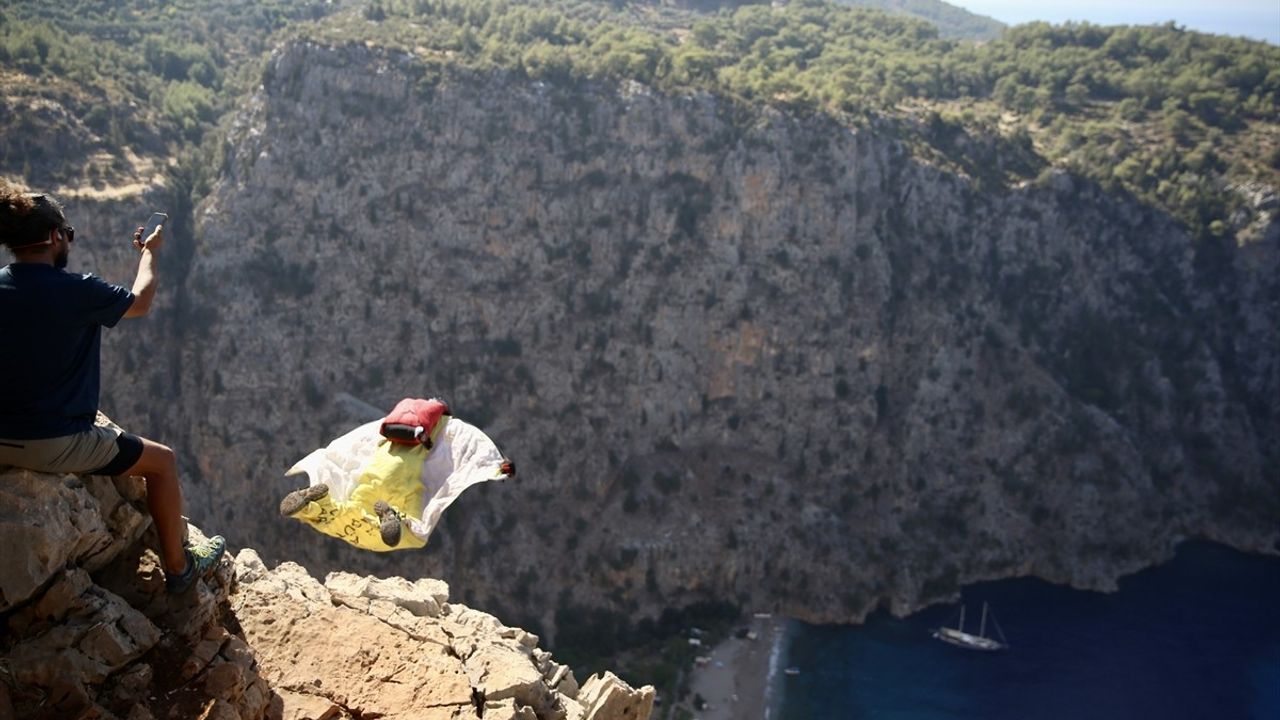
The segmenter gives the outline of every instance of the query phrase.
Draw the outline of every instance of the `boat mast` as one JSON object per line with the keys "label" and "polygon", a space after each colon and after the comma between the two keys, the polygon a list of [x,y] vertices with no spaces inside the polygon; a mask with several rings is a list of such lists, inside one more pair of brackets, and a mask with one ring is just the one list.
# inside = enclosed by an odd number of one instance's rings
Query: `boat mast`
{"label": "boat mast", "polygon": [[988,604],[984,601],[983,605],[983,609],[980,628],[979,637],[985,637],[985,625],[987,614],[988,608]]}

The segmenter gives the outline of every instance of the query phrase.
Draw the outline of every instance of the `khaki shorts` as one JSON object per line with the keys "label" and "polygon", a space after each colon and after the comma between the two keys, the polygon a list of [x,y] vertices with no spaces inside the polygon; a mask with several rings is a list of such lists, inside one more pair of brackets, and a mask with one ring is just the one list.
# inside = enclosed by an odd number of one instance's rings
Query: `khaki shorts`
{"label": "khaki shorts", "polygon": [[91,430],[57,438],[30,440],[12,440],[0,438],[0,466],[9,465],[47,473],[73,473],[117,476],[135,465],[142,453],[142,440],[136,436],[114,427],[95,426]]}

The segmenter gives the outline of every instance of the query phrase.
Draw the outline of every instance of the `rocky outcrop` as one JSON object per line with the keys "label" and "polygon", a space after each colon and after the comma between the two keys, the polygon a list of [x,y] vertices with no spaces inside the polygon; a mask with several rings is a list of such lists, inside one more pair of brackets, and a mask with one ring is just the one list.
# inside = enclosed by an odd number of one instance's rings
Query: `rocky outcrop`
{"label": "rocky outcrop", "polygon": [[380,579],[332,572],[322,585],[297,564],[286,563],[269,572],[255,551],[245,549],[235,560],[240,585],[231,606],[247,641],[256,649],[263,675],[290,706],[318,717],[344,712],[353,717],[422,718],[581,719],[649,717],[653,703],[653,688],[634,690],[611,674],[591,677],[580,690],[571,671],[538,647],[538,637],[519,629],[507,627],[491,615],[448,602],[448,587],[438,580]]}
{"label": "rocky outcrop", "polygon": [[256,671],[250,650],[226,630],[221,617],[234,578],[228,565],[181,597],[167,595],[161,571],[143,501],[145,491],[141,479],[67,476],[57,477],[21,470],[8,470],[0,474],[0,537],[6,549],[0,561],[0,625],[5,629],[0,644],[0,717],[37,718],[265,718],[271,693]]}
{"label": "rocky outcrop", "polygon": [[0,475],[0,590],[0,720],[90,718],[201,720],[334,720],[338,718],[493,718],[517,720],[628,720],[650,716],[653,688],[634,689],[612,676],[592,677],[580,691],[571,672],[538,647],[538,638],[479,611],[449,602],[444,582],[332,574],[323,585],[291,562],[269,571],[252,549],[244,550],[182,596],[166,594],[139,479],[45,475],[11,468]]}

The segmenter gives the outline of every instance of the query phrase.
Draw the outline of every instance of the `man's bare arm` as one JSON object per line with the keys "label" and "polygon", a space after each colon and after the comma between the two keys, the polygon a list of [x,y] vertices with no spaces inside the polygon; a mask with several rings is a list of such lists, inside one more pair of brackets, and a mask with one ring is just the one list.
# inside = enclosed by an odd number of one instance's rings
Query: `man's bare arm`
{"label": "man's bare arm", "polygon": [[141,227],[135,234],[134,245],[141,250],[141,258],[133,287],[134,301],[124,315],[125,318],[143,317],[149,313],[157,286],[157,275],[155,269],[154,253],[163,243],[163,227],[158,227],[154,233],[143,242],[140,237]]}

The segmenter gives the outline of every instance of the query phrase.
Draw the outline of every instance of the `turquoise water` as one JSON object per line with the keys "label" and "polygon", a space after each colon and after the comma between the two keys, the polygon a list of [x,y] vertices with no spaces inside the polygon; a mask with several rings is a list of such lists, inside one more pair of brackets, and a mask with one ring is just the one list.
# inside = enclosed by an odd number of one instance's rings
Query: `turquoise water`
{"label": "turquoise water", "polygon": [[975,632],[982,602],[989,602],[1012,649],[994,654],[962,650],[929,638],[930,629],[957,621],[957,607],[933,607],[900,621],[880,612],[859,627],[825,627],[791,623],[778,666],[799,668],[799,676],[776,675],[771,688],[773,720],[956,720],[1156,719],[1167,720],[1280,720],[1280,558],[1243,554],[1215,544],[1184,543],[1172,562],[1122,580],[1117,594],[1088,593],[1029,579],[984,583],[964,589],[963,598],[969,609],[965,629]]}

